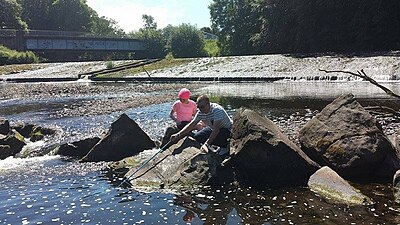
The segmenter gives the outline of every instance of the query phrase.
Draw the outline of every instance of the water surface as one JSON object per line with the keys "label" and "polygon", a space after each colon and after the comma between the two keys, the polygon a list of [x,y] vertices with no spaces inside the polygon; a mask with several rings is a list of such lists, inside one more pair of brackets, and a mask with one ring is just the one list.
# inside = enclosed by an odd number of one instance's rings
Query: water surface
{"label": "water surface", "polygon": [[[142,193],[119,186],[121,179],[102,171],[105,163],[79,163],[66,160],[58,156],[45,155],[26,159],[10,158],[0,161],[0,224],[188,224],[361,224],[400,224],[399,205],[394,202],[393,191],[389,184],[354,184],[377,203],[372,206],[349,206],[332,203],[328,200],[320,197],[304,187],[294,188],[255,190],[251,188],[231,189],[223,187],[213,190],[206,190],[202,193],[179,195],[158,192]],[[310,113],[320,110],[335,98],[344,93],[353,92],[358,100],[364,105],[384,104],[399,109],[398,100],[392,100],[382,91],[365,82],[274,82],[276,83],[236,84],[221,84],[211,85],[199,90],[193,90],[194,95],[206,93],[227,109],[231,116],[238,107],[246,107],[257,111],[279,123],[284,123],[293,118],[300,119]],[[30,99],[4,100],[0,101],[0,115],[12,121],[25,121],[45,126],[56,127],[61,131],[55,139],[28,145],[32,148],[40,148],[47,145],[81,139],[90,136],[96,136],[106,131],[122,112],[94,116],[53,118],[53,112],[71,104],[77,104],[79,98],[59,98],[34,100]],[[154,139],[160,139],[164,130],[171,122],[168,117],[172,102],[128,110],[124,112],[139,124],[142,129]],[[399,83],[387,83],[392,88],[400,94]],[[101,96],[80,96],[86,99]]]}

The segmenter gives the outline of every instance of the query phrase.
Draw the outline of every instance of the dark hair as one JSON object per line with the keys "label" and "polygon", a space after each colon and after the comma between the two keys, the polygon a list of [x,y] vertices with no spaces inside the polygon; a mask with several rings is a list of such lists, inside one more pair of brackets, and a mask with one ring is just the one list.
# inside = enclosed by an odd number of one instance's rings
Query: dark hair
{"label": "dark hair", "polygon": [[209,98],[207,95],[202,95],[198,97],[197,100],[197,104],[204,103],[208,104],[210,103]]}

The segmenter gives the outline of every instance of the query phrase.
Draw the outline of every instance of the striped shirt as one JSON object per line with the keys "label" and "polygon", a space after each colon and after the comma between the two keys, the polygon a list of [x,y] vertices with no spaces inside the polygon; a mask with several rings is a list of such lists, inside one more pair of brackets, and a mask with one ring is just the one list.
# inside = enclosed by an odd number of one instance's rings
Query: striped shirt
{"label": "striped shirt", "polygon": [[224,128],[231,129],[232,125],[232,121],[225,110],[224,111],[223,107],[216,103],[210,103],[210,109],[209,113],[203,113],[199,110],[197,110],[197,112],[194,118],[194,120],[197,124],[199,121],[203,121],[207,126],[213,127],[215,121],[222,121],[222,127],[220,128]]}

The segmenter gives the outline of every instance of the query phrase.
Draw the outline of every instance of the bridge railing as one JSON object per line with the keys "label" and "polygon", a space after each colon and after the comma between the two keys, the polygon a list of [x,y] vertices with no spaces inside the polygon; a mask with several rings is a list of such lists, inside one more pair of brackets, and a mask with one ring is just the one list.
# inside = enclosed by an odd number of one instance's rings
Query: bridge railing
{"label": "bridge railing", "polygon": [[111,35],[100,35],[91,33],[74,31],[65,31],[45,30],[25,30],[5,29],[0,29],[0,36],[6,37],[15,36],[17,35],[17,32],[21,32],[24,36],[39,37],[47,36],[58,37],[89,37],[108,38],[128,38],[126,37],[117,36]]}

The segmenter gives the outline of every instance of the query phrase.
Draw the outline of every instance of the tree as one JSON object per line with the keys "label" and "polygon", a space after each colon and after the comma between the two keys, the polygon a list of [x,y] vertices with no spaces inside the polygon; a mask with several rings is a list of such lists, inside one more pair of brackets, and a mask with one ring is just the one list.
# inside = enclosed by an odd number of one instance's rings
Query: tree
{"label": "tree", "polygon": [[144,23],[144,29],[157,29],[157,24],[158,23],[154,22],[154,17],[150,15],[143,14],[142,17],[142,19]]}
{"label": "tree", "polygon": [[27,24],[21,19],[22,8],[20,4],[15,0],[0,0],[0,29],[25,29],[27,28]]}
{"label": "tree", "polygon": [[126,35],[122,28],[120,28],[115,20],[107,18],[103,16],[102,17],[98,17],[96,12],[93,12],[92,16],[92,20],[91,33],[101,36],[114,37],[125,37]]}
{"label": "tree", "polygon": [[91,14],[91,10],[84,0],[55,0],[50,8],[50,12],[51,24],[49,24],[49,29],[55,30],[66,31],[91,32],[90,31],[92,24]]}
{"label": "tree", "polygon": [[34,30],[45,30],[49,27],[51,20],[49,13],[50,13],[50,7],[52,6],[53,0],[19,0],[20,3],[22,7],[22,18],[27,24],[29,29]]}
{"label": "tree", "polygon": [[170,30],[170,35],[168,41],[168,51],[172,53],[174,57],[184,58],[187,57],[199,57],[207,55],[204,51],[204,44],[202,36],[200,32],[196,27],[189,24],[183,24]]}
{"label": "tree", "polygon": [[149,15],[142,15],[142,19],[144,23],[144,24],[143,28],[140,28],[138,32],[130,33],[129,36],[133,38],[136,38],[144,40],[146,44],[147,53],[145,56],[148,58],[164,58],[166,54],[165,55],[165,50],[166,40],[165,40],[163,35],[162,30],[157,29],[157,25],[154,21],[153,17]]}
{"label": "tree", "polygon": [[253,9],[253,4],[258,0],[213,0],[209,7],[210,11],[212,25],[212,29],[219,37],[219,41],[222,53],[226,55],[238,55],[253,54],[255,50],[250,38],[259,30],[260,24],[258,20],[259,15]]}

